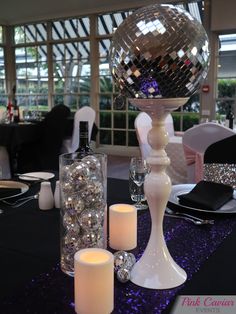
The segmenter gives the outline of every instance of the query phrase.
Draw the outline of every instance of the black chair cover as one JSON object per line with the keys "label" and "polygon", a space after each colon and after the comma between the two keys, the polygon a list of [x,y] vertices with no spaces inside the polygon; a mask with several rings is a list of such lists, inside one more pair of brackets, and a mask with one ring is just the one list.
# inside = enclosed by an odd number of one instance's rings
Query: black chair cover
{"label": "black chair cover", "polygon": [[53,107],[51,111],[46,115],[44,120],[40,124],[40,139],[36,142],[29,145],[23,147],[19,153],[18,160],[18,171],[21,172],[31,171],[48,170],[59,170],[59,157],[63,139],[66,132],[67,120],[70,115],[70,110],[67,106],[60,104]]}
{"label": "black chair cover", "polygon": [[208,163],[235,164],[236,164],[236,135],[234,135],[221,140],[216,142],[210,145],[206,150],[204,156],[204,164]]}

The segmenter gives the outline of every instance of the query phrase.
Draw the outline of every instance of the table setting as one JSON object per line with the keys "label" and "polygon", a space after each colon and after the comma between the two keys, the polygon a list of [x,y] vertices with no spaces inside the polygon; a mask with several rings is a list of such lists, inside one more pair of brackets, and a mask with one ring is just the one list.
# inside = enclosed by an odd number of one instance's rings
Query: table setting
{"label": "table setting", "polygon": [[[4,292],[0,302],[2,311],[6,313],[23,313],[27,311],[37,313],[75,313],[74,278],[67,275],[61,270],[60,259],[60,232],[59,228],[60,210],[53,208],[49,210],[40,210],[38,200],[30,199],[30,201],[14,209],[1,203],[5,213],[0,216],[0,247],[1,257],[11,256],[13,247],[16,255],[15,259],[9,261],[13,263],[18,262],[23,272],[13,278],[15,271],[4,275],[1,288]],[[114,268],[114,308],[112,313],[168,313],[169,306],[181,292],[199,272],[204,264],[232,232],[236,230],[236,218],[232,213],[221,215],[213,212],[210,216],[214,215],[214,224],[196,225],[190,221],[183,219],[176,219],[172,217],[164,216],[163,225],[165,240],[174,259],[186,272],[188,277],[186,283],[172,289],[147,289],[133,284],[129,279],[124,281],[124,277],[119,278]],[[116,244],[108,242],[107,250],[115,256],[126,252],[134,254],[136,261],[141,257],[149,239],[151,227],[151,219],[149,209],[136,211],[137,217],[133,219],[130,211],[131,219],[136,225],[137,236],[132,245],[124,250],[119,250],[122,245],[122,236],[130,238],[134,234],[130,228],[120,232],[120,238],[113,234],[108,237],[109,241],[116,241]],[[108,178],[107,187],[107,208],[115,208],[116,214],[120,212],[121,220],[124,209],[118,209],[123,204],[134,208],[129,191],[129,182],[125,180],[113,179]],[[41,182],[30,180],[29,190],[15,198],[32,197],[38,194]],[[35,274],[27,277],[27,272],[35,272],[29,264],[21,265],[22,261],[27,258],[30,251],[30,261],[35,266],[35,258],[40,258],[39,262],[46,265],[39,267]],[[58,175],[50,179],[54,191]],[[21,289],[17,290],[12,285],[15,280],[20,285]],[[183,211],[191,216],[194,211]],[[25,233],[19,232],[24,225]],[[14,237],[14,233],[18,235],[18,240]],[[9,281],[8,285],[4,286],[5,281]],[[13,201],[9,197],[6,201]],[[172,191],[176,191],[174,185]],[[28,240],[32,236],[32,242]],[[9,289],[5,288],[10,284]],[[130,221],[129,226],[133,225]]]}
{"label": "table setting", "polygon": [[[128,17],[115,32],[111,49],[111,68],[114,79],[129,98],[131,104],[148,113],[152,119],[152,127],[147,137],[152,150],[147,158],[148,171],[143,171],[143,167],[130,168],[130,177],[138,188],[137,201],[145,201],[145,208],[131,201],[130,181],[107,178],[107,155],[94,153],[83,156],[78,153],[60,155],[59,174],[48,179],[36,172],[17,175],[18,180],[40,178],[29,182],[29,190],[24,194],[32,198],[17,209],[0,202],[3,212],[0,216],[0,270],[1,312],[6,313],[87,313],[91,314],[120,313],[144,313],[163,314],[170,313],[171,307],[178,296],[194,290],[199,295],[209,287],[208,293],[213,294],[221,288],[220,294],[235,290],[234,284],[228,282],[228,278],[235,278],[234,260],[232,236],[236,234],[236,217],[226,209],[224,214],[218,214],[219,208],[232,201],[234,190],[229,186],[219,185],[212,182],[202,182],[192,186],[172,186],[166,170],[170,162],[165,150],[169,138],[164,125],[166,115],[183,105],[197,88],[201,80],[206,75],[209,60],[208,39],[204,29],[185,12],[170,5],[151,5]],[[191,49],[184,51],[184,46],[176,52],[174,48],[176,34],[185,42],[181,35],[183,31]],[[156,41],[161,38],[168,52],[163,59]],[[60,190],[60,211],[55,205],[56,186],[59,179]],[[184,75],[177,62],[183,62],[182,67],[186,67]],[[219,277],[218,286],[216,274],[223,272],[225,278]],[[171,39],[163,36],[172,32],[176,29]],[[171,75],[166,69],[174,63],[170,70],[176,75]],[[209,208],[209,196],[211,205],[217,203],[213,208]],[[220,263],[223,255],[224,264]],[[156,67],[152,67],[155,59]],[[161,68],[162,76],[158,75]]]}

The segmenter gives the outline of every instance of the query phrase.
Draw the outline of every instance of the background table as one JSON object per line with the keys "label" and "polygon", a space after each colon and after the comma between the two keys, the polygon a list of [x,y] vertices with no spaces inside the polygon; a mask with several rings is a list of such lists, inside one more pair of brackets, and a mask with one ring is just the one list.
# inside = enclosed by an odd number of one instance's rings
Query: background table
{"label": "background table", "polygon": [[[53,209],[49,211],[39,211],[37,201],[33,201],[17,209],[7,208],[0,203],[1,208],[5,209],[5,213],[0,218],[0,312],[6,314],[30,313],[47,314],[57,313],[64,314],[74,313],[73,304],[73,279],[60,271],[59,262],[60,255],[59,248],[60,231],[59,224],[60,214],[58,209]],[[130,282],[123,284],[115,280],[115,308],[113,314],[119,313],[140,314],[169,313],[176,296],[186,294],[235,294],[236,264],[235,244],[236,230],[236,219],[234,215],[217,217],[215,225],[198,227],[182,220],[166,217],[164,219],[164,230],[167,244],[171,253],[182,263],[189,276],[188,281],[177,289],[155,290],[146,289],[136,286]],[[108,205],[116,203],[130,203],[128,191],[128,181],[113,179],[108,179]],[[140,211],[138,215],[138,247],[132,252],[139,258],[149,238],[150,226],[150,218],[149,211]],[[39,190],[39,184],[33,184],[27,194],[33,194]]]}

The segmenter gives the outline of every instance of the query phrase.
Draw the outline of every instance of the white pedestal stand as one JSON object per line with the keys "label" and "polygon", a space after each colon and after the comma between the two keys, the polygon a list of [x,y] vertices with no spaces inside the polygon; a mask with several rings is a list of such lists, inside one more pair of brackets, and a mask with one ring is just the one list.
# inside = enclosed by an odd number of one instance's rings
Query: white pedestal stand
{"label": "white pedestal stand", "polygon": [[151,234],[146,248],[141,258],[134,266],[131,273],[131,281],[136,284],[142,287],[154,289],[166,289],[175,287],[180,285],[186,280],[187,276],[184,270],[177,265],[171,256],[166,245],[163,234],[163,219],[164,213],[169,197],[171,190],[171,182],[169,177],[164,170],[169,165],[170,161],[164,149],[168,143],[168,134],[165,128],[165,119],[168,113],[176,109],[187,102],[188,98],[171,98],[169,99],[129,99],[131,104],[148,113],[152,119],[152,128],[148,134],[148,141],[152,149],[147,161],[151,166],[151,172],[146,177],[144,185],[144,189],[150,211],[152,223]]}

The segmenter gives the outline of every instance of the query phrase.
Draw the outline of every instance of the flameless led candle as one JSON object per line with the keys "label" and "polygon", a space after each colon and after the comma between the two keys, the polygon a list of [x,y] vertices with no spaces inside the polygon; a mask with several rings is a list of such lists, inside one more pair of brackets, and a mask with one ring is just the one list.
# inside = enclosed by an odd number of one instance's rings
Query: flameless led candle
{"label": "flameless led candle", "polygon": [[124,204],[115,204],[110,206],[109,211],[109,244],[111,248],[118,250],[129,250],[134,249],[137,245],[137,210],[134,205]]}
{"label": "flameless led candle", "polygon": [[75,291],[75,310],[77,314],[108,314],[113,311],[114,303],[114,261],[113,254],[106,250],[97,248],[89,248],[87,249],[83,249],[77,252],[74,257],[74,265],[75,273],[74,277]]}

